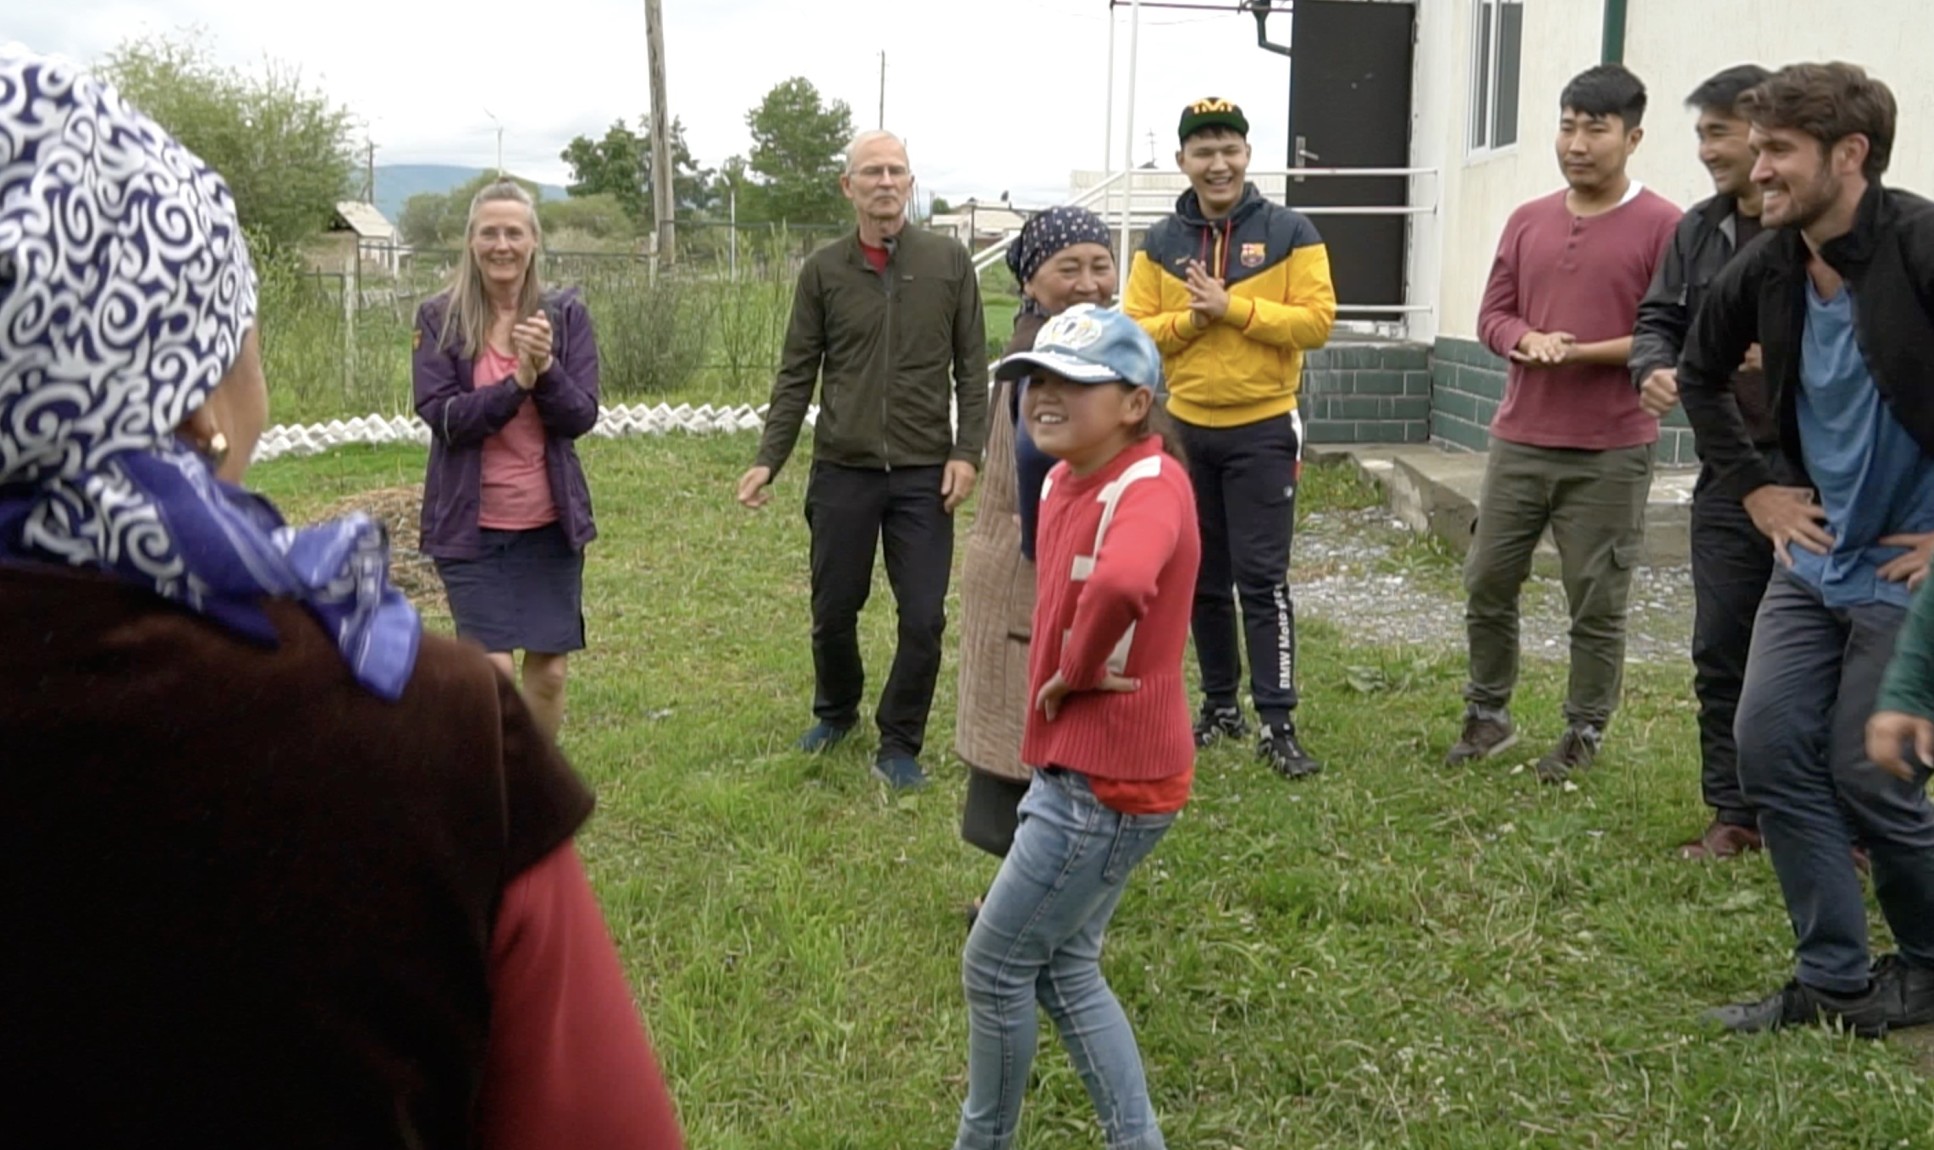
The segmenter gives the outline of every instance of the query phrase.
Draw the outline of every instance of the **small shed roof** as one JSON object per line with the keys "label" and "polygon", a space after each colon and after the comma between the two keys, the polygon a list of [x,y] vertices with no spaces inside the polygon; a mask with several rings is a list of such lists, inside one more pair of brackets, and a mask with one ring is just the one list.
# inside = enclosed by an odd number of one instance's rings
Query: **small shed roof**
{"label": "small shed roof", "polygon": [[359,201],[344,201],[336,204],[335,208],[340,226],[355,231],[360,238],[387,240],[395,237],[395,228],[374,205]]}

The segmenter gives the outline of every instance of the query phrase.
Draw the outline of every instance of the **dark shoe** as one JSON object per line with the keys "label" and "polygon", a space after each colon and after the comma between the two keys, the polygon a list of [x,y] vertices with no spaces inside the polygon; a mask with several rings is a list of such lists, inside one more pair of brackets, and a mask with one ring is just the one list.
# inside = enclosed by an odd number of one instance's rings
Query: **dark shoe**
{"label": "dark shoe", "polygon": [[903,755],[882,755],[874,763],[871,770],[873,776],[896,790],[913,790],[923,788],[927,783],[927,776],[914,758]]}
{"label": "dark shoe", "polygon": [[1493,757],[1515,745],[1517,737],[1508,711],[1503,709],[1494,710],[1471,704],[1466,707],[1463,729],[1459,739],[1446,756],[1446,766],[1459,766]]}
{"label": "dark shoe", "polygon": [[796,749],[809,754],[816,754],[831,750],[844,740],[851,731],[851,727],[839,727],[823,721],[816,724],[797,740]]}
{"label": "dark shoe", "polygon": [[1602,736],[1598,729],[1584,724],[1572,724],[1553,749],[1538,762],[1535,769],[1539,781],[1550,784],[1561,784],[1569,780],[1573,775],[1589,769],[1594,763]]}
{"label": "dark shoe", "polygon": [[1299,779],[1320,773],[1323,765],[1301,746],[1293,722],[1262,725],[1257,753],[1264,763],[1277,773],[1288,779]]}
{"label": "dark shoe", "polygon": [[1205,707],[1200,714],[1193,729],[1196,748],[1206,748],[1222,738],[1240,739],[1247,736],[1248,728],[1239,707]]}
{"label": "dark shoe", "polygon": [[1888,1003],[1890,1028],[1902,1028],[1934,1023],[1934,970],[1908,962],[1898,954],[1889,954],[1879,959],[1871,968],[1874,983]]}
{"label": "dark shoe", "polygon": [[1679,847],[1679,856],[1682,860],[1705,861],[1729,859],[1746,852],[1763,850],[1762,838],[1758,830],[1735,824],[1713,821],[1699,837]]}
{"label": "dark shoe", "polygon": [[1706,1013],[1705,1017],[1734,1033],[1754,1033],[1774,1031],[1788,1027],[1817,1024],[1842,1027],[1863,1038],[1883,1038],[1891,1021],[1890,996],[1877,981],[1861,995],[1839,996],[1812,988],[1793,980],[1768,998],[1755,1002],[1729,1005]]}

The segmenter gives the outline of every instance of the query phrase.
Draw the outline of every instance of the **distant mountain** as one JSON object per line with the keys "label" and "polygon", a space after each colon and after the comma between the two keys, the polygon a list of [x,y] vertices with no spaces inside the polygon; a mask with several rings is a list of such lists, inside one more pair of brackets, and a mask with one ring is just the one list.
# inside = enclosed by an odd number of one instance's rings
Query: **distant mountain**
{"label": "distant mountain", "polygon": [[[399,220],[404,204],[411,196],[421,193],[446,194],[483,173],[485,169],[446,165],[390,164],[375,167],[376,206],[392,224]],[[562,186],[539,184],[544,200],[567,198],[567,192]]]}

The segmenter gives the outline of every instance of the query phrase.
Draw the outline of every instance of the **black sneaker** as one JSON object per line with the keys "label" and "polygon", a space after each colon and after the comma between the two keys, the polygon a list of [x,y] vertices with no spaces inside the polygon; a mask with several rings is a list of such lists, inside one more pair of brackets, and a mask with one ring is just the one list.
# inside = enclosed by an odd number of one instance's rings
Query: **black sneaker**
{"label": "black sneaker", "polygon": [[1833,995],[1792,980],[1772,996],[1756,1002],[1733,1004],[1707,1012],[1705,1017],[1734,1033],[1754,1033],[1775,1031],[1789,1027],[1818,1024],[1843,1028],[1862,1038],[1884,1038],[1890,1023],[1890,997],[1882,983],[1874,982],[1863,994],[1848,996]]}
{"label": "black sneaker", "polygon": [[1934,1023],[1934,970],[1908,962],[1897,954],[1888,954],[1873,964],[1871,977],[1887,1001],[1890,1028],[1902,1028]]}
{"label": "black sneaker", "polygon": [[1603,736],[1597,728],[1583,724],[1573,724],[1566,730],[1554,748],[1537,763],[1535,770],[1539,781],[1550,784],[1562,784],[1575,775],[1592,767]]}
{"label": "black sneaker", "polygon": [[1321,772],[1323,766],[1301,746],[1293,722],[1262,725],[1257,754],[1271,769],[1288,779],[1304,778]]}
{"label": "black sneaker", "polygon": [[1196,748],[1205,748],[1223,738],[1240,739],[1249,734],[1240,707],[1204,707],[1194,726],[1193,731]]}
{"label": "black sneaker", "polygon": [[818,754],[831,750],[844,740],[851,731],[851,727],[841,727],[822,721],[817,723],[800,737],[795,744],[797,750],[810,754]]}
{"label": "black sneaker", "polygon": [[924,788],[929,780],[915,758],[901,754],[882,754],[875,761],[871,769],[872,776],[896,790],[907,791]]}
{"label": "black sneaker", "polygon": [[1460,766],[1493,757],[1515,745],[1518,739],[1508,710],[1484,708],[1474,703],[1467,705],[1463,727],[1459,740],[1450,750],[1446,758],[1446,766]]}

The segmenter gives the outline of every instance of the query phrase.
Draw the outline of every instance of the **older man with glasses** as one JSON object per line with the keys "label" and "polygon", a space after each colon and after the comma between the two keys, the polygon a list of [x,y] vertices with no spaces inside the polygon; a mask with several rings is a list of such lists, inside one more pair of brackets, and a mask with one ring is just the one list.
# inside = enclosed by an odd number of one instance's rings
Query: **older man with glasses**
{"label": "older man with glasses", "polygon": [[817,383],[820,405],[804,507],[809,528],[816,723],[798,740],[801,751],[829,751],[857,725],[865,678],[856,625],[872,584],[874,556],[881,543],[898,610],[898,648],[875,715],[881,737],[872,773],[896,789],[920,787],[927,780],[918,762],[940,665],[954,537],[952,514],[973,491],[987,427],[988,387],[983,311],[971,257],[957,240],[905,225],[914,180],[904,143],[888,132],[867,132],[850,145],[840,187],[857,210],[856,230],[809,257],[799,276],[788,333],[756,462],[740,479],[736,496],[747,508],[760,508],[793,448]]}

